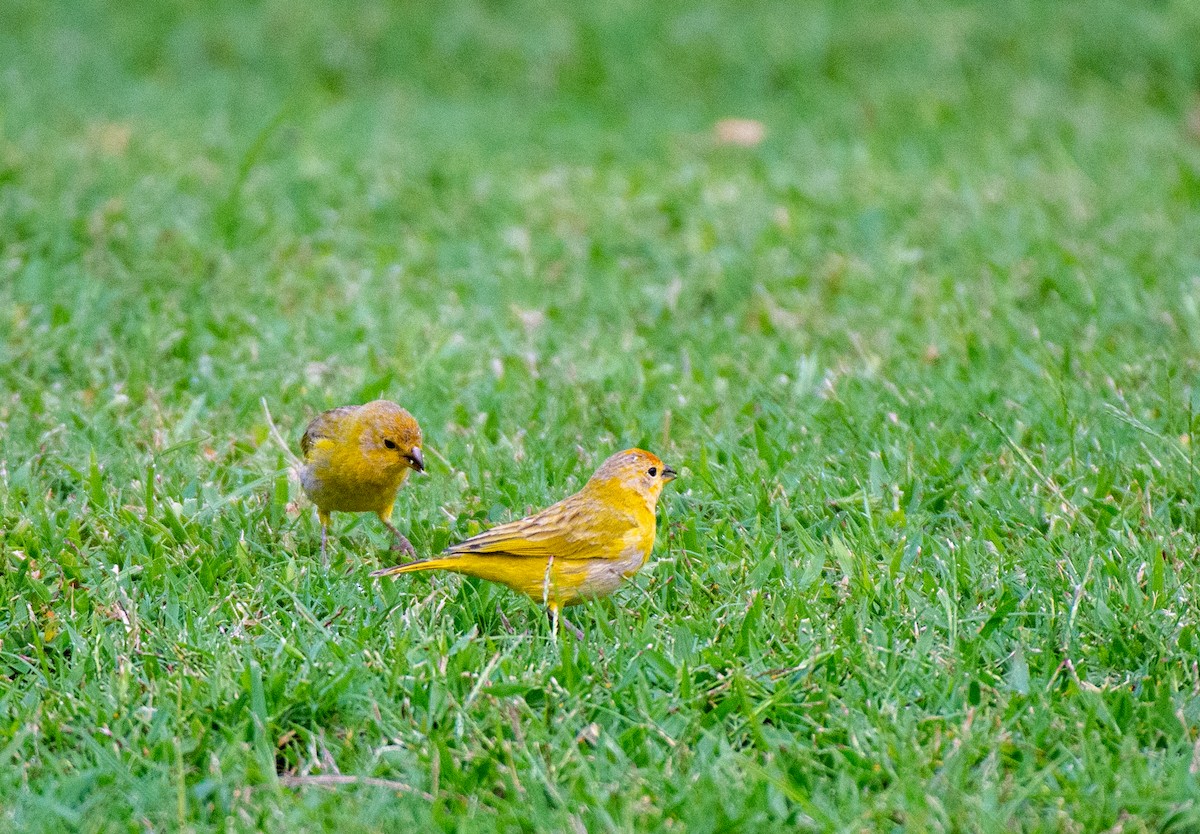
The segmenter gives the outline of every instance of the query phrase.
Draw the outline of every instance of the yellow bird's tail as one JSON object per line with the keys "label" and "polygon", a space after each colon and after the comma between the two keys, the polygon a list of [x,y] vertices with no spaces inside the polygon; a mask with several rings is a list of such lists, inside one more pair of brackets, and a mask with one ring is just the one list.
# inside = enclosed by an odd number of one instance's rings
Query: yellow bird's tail
{"label": "yellow bird's tail", "polygon": [[453,557],[443,557],[418,560],[374,571],[370,573],[372,577],[382,577],[440,569],[458,570],[461,566],[452,563],[459,561]]}
{"label": "yellow bird's tail", "polygon": [[579,592],[588,577],[588,561],[562,562],[555,564],[553,560],[518,557],[508,554],[463,554],[452,553],[437,557],[415,561],[375,571],[371,576],[382,577],[433,570],[445,570],[503,584],[536,600],[569,604],[579,600]]}

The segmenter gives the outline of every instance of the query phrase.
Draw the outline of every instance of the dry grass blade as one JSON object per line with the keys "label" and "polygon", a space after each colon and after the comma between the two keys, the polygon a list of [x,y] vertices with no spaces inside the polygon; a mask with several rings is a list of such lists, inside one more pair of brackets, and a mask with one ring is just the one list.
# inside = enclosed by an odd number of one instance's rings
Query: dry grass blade
{"label": "dry grass blade", "polygon": [[300,460],[294,453],[277,428],[274,422],[265,397],[261,397],[260,401],[270,436],[274,439],[287,458],[290,464],[294,467],[298,468],[303,464]]}
{"label": "dry grass blade", "polygon": [[382,778],[337,774],[323,774],[321,775],[292,775],[279,777],[279,783],[287,787],[311,787],[334,788],[344,786],[361,786],[375,787],[418,796],[431,802],[435,798],[429,793],[417,789],[406,783]]}

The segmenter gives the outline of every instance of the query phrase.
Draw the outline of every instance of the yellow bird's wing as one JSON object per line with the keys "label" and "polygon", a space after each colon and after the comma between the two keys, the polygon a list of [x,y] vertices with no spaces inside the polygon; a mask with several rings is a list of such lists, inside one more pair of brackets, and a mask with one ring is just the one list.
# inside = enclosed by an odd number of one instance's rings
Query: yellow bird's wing
{"label": "yellow bird's wing", "polygon": [[447,548],[444,555],[502,554],[518,557],[573,559],[618,558],[625,534],[639,525],[636,517],[589,501],[577,494],[530,517],[500,525]]}
{"label": "yellow bird's wing", "polygon": [[358,406],[344,406],[329,410],[317,415],[308,425],[300,441],[302,455],[307,458],[311,450],[320,440],[332,437],[338,430],[343,420],[358,408]]}

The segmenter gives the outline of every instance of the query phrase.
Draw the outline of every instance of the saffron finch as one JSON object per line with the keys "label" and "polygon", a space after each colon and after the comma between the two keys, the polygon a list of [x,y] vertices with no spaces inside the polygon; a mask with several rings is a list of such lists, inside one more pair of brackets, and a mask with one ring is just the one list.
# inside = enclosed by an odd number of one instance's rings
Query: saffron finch
{"label": "saffron finch", "polygon": [[448,548],[440,556],[375,571],[373,576],[389,576],[429,570],[446,570],[501,583],[545,604],[556,627],[561,607],[608,595],[644,565],[653,547],[656,530],[656,503],[663,488],[677,473],[652,453],[634,448],[609,456],[580,491],[527,518],[503,524]]}
{"label": "saffron finch", "polygon": [[316,506],[322,529],[321,554],[324,562],[331,512],[375,512],[396,539],[393,549],[415,554],[411,542],[390,522],[395,496],[411,470],[425,472],[420,426],[412,415],[395,403],[381,399],[357,406],[344,406],[321,413],[311,421],[300,441],[304,461],[300,474],[303,490]]}

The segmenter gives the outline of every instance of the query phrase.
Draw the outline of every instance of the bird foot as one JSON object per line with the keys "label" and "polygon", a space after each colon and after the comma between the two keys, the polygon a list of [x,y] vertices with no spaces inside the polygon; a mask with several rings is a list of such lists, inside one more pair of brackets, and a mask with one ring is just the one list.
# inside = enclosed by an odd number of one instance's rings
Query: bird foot
{"label": "bird foot", "polygon": [[396,540],[390,548],[393,552],[401,552],[405,554],[410,558],[415,557],[415,549],[409,540],[401,534],[397,534]]}

